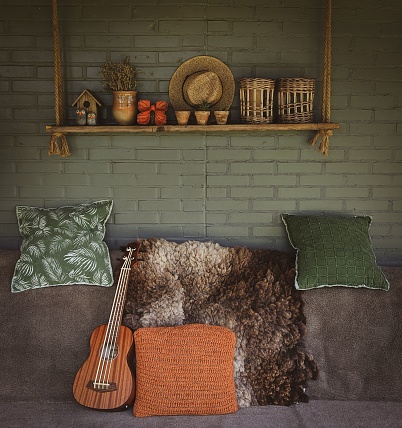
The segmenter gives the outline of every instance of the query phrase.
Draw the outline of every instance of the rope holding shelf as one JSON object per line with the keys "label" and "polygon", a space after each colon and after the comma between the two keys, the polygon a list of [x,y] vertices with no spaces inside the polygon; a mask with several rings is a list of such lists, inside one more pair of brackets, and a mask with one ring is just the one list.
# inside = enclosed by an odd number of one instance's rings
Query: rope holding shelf
{"label": "rope holding shelf", "polygon": [[[322,92],[321,115],[321,119],[323,123],[330,123],[330,108],[331,86],[331,48],[332,38],[331,34],[332,30],[332,0],[326,0],[326,7],[325,30],[324,60],[323,67],[323,87]],[[326,156],[328,156],[329,146],[329,136],[333,134],[331,130],[319,130],[309,143],[314,146],[321,136],[321,143],[318,149]]]}
{"label": "rope holding shelf", "polygon": [[[58,13],[57,0],[52,0],[52,17],[53,33],[54,55],[54,78],[55,100],[55,118],[56,126],[63,125],[64,121],[63,102],[63,85],[61,64],[60,43]],[[48,152],[49,155],[57,154],[63,157],[67,157],[71,154],[69,148],[66,137],[63,133],[57,132],[51,135]]]}

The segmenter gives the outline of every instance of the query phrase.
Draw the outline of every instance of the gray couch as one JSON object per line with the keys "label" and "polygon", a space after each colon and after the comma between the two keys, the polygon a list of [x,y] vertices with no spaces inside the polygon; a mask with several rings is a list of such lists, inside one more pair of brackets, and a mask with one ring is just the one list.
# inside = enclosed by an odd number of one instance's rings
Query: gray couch
{"label": "gray couch", "polygon": [[[330,288],[303,292],[307,322],[306,348],[312,352],[320,371],[318,380],[309,382],[307,391],[311,402],[286,407],[276,406],[242,408],[236,414],[215,416],[193,416],[134,418],[131,408],[121,412],[102,412],[85,408],[74,402],[72,395],[72,384],[75,374],[88,355],[90,334],[99,324],[107,323],[115,288],[80,286],[56,287],[11,294],[10,285],[14,267],[19,255],[18,251],[0,250],[0,333],[1,382],[0,395],[0,425],[5,428],[20,427],[158,427],[162,428],[221,427],[274,427],[393,428],[402,427],[402,267],[383,267],[392,286],[388,292],[364,289]],[[113,265],[121,252],[111,251]]]}

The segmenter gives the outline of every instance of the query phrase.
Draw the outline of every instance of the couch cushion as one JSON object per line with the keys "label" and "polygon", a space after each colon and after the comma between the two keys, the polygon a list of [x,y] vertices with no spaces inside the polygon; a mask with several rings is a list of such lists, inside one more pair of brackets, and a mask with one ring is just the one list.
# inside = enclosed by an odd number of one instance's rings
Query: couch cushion
{"label": "couch cushion", "polygon": [[306,289],[330,286],[365,287],[388,290],[389,284],[377,264],[368,231],[371,223],[371,218],[367,216],[344,217],[344,216],[293,215],[283,214],[282,219],[286,228],[291,245],[297,250],[295,287],[299,289]]}
{"label": "couch cushion", "polygon": [[[15,250],[0,250],[0,299],[1,303],[0,318],[0,361],[2,366],[1,379],[0,400],[7,401],[49,400],[58,401],[73,400],[72,385],[75,375],[88,356],[90,349],[89,339],[92,332],[98,325],[107,323],[110,314],[116,287],[97,287],[76,285],[57,287],[47,287],[31,292],[11,293],[10,286],[15,265],[19,257],[19,252]],[[111,253],[112,266],[118,267],[121,263],[116,259],[122,255],[121,251]]]}
{"label": "couch cushion", "polygon": [[48,209],[24,206],[18,206],[16,210],[19,229],[23,239],[20,258],[16,264],[15,271],[11,286],[12,292],[18,292],[30,289],[60,285],[85,284],[92,285],[109,286],[113,285],[113,279],[108,248],[103,241],[105,233],[105,224],[110,215],[112,207],[112,201],[106,200],[87,204]]}
{"label": "couch cushion", "polygon": [[134,415],[138,417],[157,415],[170,415],[193,414],[199,415],[218,414],[225,414],[237,411],[237,402],[235,392],[233,360],[236,340],[233,332],[226,328],[211,325],[192,324],[184,326],[172,327],[140,328],[134,334],[136,357],[136,398],[134,406]]}
{"label": "couch cushion", "polygon": [[73,402],[30,402],[0,403],[0,410],[2,426],[9,428],[30,428],[45,427],[70,428],[74,427],[85,428],[103,427],[124,428],[272,428],[400,428],[402,417],[402,403],[390,402],[363,402],[314,400],[295,406],[254,406],[240,409],[235,414],[196,416],[191,415],[169,416],[159,416],[144,418],[133,418],[132,409],[116,412],[99,412],[79,405]]}
{"label": "couch cushion", "polygon": [[307,321],[307,332],[305,338],[306,347],[312,351],[320,371],[317,381],[309,383],[307,390],[309,397],[316,399],[363,400],[377,400],[402,401],[402,366],[401,362],[402,350],[402,267],[382,267],[391,285],[390,290],[385,293],[380,290],[336,287],[329,289],[316,289],[303,292],[304,310]]}

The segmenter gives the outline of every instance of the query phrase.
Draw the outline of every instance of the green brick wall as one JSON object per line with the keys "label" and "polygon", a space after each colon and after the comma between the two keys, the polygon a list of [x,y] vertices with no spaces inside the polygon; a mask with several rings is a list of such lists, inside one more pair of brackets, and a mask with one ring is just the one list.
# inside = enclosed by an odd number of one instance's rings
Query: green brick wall
{"label": "green brick wall", "polygon": [[[387,264],[402,264],[402,25],[402,2],[394,0],[382,4],[377,1],[339,0],[333,2],[332,121],[342,124],[331,138],[329,157],[307,144],[313,133],[298,132],[204,135],[76,135],[68,137],[72,154],[69,158],[49,157],[47,151],[49,139],[44,126],[54,123],[53,66],[51,10],[49,1],[0,0],[0,247],[18,248],[20,241],[15,215],[16,204],[51,207],[106,198],[114,199],[114,209],[108,225],[107,242],[113,249],[137,237],[163,237],[176,240],[192,239],[211,240],[224,244],[283,249],[289,248],[279,213],[316,213],[367,214],[373,217],[371,233],[378,260]],[[72,103],[83,89],[92,89],[106,105],[101,115],[110,118],[111,94],[102,89],[100,65],[109,59],[118,60],[127,54],[138,69],[139,99],[168,100],[169,79],[179,64],[195,55],[212,55],[224,61],[231,69],[237,82],[241,77],[313,77],[317,79],[315,110],[316,121],[320,116],[322,57],[325,1],[319,0],[197,0],[185,2],[166,0],[100,2],[80,0],[59,0],[65,86],[65,112],[72,118]],[[237,91],[231,114],[232,120],[239,120],[239,98]],[[175,117],[170,109],[169,120]]]}

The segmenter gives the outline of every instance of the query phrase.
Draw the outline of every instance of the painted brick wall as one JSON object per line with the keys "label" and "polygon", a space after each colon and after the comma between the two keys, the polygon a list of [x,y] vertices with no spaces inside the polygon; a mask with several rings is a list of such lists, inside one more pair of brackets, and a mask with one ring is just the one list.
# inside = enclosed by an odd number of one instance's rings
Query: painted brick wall
{"label": "painted brick wall", "polygon": [[[378,260],[388,264],[402,264],[402,2],[394,0],[381,4],[377,1],[337,0],[333,7],[332,121],[342,124],[331,139],[329,157],[325,157],[307,143],[312,133],[192,135],[132,135],[68,136],[72,154],[70,158],[48,157],[45,125],[54,123],[52,31],[50,1],[0,0],[0,247],[17,248],[20,241],[15,215],[15,205],[58,206],[111,197],[115,202],[107,233],[108,244],[113,248],[135,238],[155,236],[173,239],[207,239],[222,243],[286,249],[289,245],[279,216],[283,212],[324,212],[350,214],[370,214],[373,218],[371,233]],[[192,56],[206,54],[219,58],[229,65],[237,81],[240,77],[313,77],[317,78],[316,117],[319,121],[324,12],[324,0],[212,0],[180,2],[165,0],[96,2],[91,0],[59,0],[67,113],[72,116],[71,102],[87,87],[97,93],[106,106],[111,105],[111,95],[103,90],[99,66],[107,60],[118,60],[127,54],[138,68],[139,98],[167,99],[169,79],[179,64]],[[231,115],[234,120],[239,118],[239,101],[237,93]],[[105,108],[102,116],[110,116],[110,108]]]}

